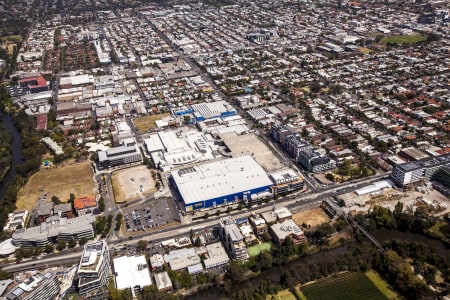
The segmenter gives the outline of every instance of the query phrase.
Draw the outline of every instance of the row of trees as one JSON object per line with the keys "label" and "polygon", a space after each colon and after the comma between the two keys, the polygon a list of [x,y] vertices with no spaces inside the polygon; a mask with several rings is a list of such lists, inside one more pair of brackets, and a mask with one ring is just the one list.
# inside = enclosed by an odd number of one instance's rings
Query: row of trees
{"label": "row of trees", "polygon": [[397,229],[404,232],[423,233],[427,233],[427,230],[434,226],[438,221],[439,219],[429,214],[423,207],[419,206],[413,211],[410,209],[404,209],[404,205],[402,202],[398,202],[394,208],[394,211],[384,207],[378,206],[374,206],[372,210],[368,213],[368,218],[362,214],[355,215],[355,218],[370,232],[374,232],[377,230],[386,230]]}
{"label": "row of trees", "polygon": [[[17,196],[19,189],[27,182],[28,178],[40,168],[42,154],[48,150],[40,142],[40,138],[38,133],[36,130],[36,126],[34,118],[26,115],[24,109],[22,109],[13,116],[13,119],[15,126],[21,135],[23,148],[22,152],[24,160],[22,164],[16,167],[16,176],[9,184],[2,200],[0,198],[0,227],[3,227],[6,222],[8,213],[14,211],[16,206]],[[9,107],[11,99],[3,96],[0,99],[0,107]],[[4,95],[3,94],[0,90],[0,95]]]}

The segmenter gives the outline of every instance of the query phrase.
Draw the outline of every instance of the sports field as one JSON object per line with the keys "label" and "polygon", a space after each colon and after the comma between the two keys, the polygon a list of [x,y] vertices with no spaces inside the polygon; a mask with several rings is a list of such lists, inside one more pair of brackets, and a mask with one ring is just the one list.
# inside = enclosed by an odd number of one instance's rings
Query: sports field
{"label": "sports field", "polygon": [[426,36],[414,35],[406,35],[404,36],[391,36],[381,39],[381,43],[386,44],[396,44],[400,45],[405,44],[412,44],[424,41],[426,40]]}
{"label": "sports field", "polygon": [[343,300],[377,300],[388,299],[374,284],[364,273],[356,272],[346,272],[340,274],[327,277],[316,281],[312,283],[301,286],[300,290],[308,300],[320,300],[324,299]]}
{"label": "sports field", "polygon": [[47,199],[51,199],[55,195],[63,202],[68,201],[71,193],[77,197],[91,195],[96,195],[97,191],[97,185],[93,180],[93,175],[90,161],[76,162],[72,160],[64,164],[60,164],[53,168],[43,169],[32,175],[25,186],[19,191],[16,205],[18,210],[26,209],[30,209],[34,208],[43,191],[47,192]]}
{"label": "sports field", "polygon": [[133,122],[135,126],[138,130],[143,132],[156,128],[155,121],[159,120],[170,115],[169,113],[165,113],[163,114],[151,115],[139,117],[133,119]]}
{"label": "sports field", "polygon": [[270,243],[266,242],[258,245],[252,246],[246,249],[251,257],[256,256],[261,252],[266,250],[270,250]]}

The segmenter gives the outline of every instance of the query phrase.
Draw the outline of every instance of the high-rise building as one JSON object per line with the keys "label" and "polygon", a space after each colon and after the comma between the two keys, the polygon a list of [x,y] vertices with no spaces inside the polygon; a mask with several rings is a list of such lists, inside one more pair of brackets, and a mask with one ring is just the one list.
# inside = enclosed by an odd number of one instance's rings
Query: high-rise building
{"label": "high-rise building", "polygon": [[98,242],[93,242],[85,245],[79,265],[77,273],[79,294],[82,295],[98,289],[107,284],[108,276],[111,272],[111,261],[106,241],[100,241]]}

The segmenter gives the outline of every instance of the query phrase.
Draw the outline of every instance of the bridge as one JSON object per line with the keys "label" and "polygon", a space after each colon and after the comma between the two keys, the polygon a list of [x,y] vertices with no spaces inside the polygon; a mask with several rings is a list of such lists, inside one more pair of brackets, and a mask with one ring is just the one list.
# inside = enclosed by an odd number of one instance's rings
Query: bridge
{"label": "bridge", "polygon": [[372,235],[363,227],[358,224],[352,217],[351,215],[347,214],[345,214],[345,216],[348,222],[352,224],[354,226],[368,238],[381,252],[384,252],[384,249],[378,240]]}

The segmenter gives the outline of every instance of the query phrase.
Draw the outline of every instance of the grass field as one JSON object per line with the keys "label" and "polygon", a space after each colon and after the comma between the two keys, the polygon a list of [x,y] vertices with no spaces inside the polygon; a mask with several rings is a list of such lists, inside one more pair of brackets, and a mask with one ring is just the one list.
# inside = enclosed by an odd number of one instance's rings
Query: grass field
{"label": "grass field", "polygon": [[169,113],[165,113],[163,114],[151,115],[140,117],[134,118],[133,120],[134,124],[139,131],[147,131],[156,127],[155,122],[157,120],[161,120],[161,119],[170,115]]}
{"label": "grass field", "polygon": [[390,287],[388,283],[381,278],[375,271],[371,270],[364,273],[380,291],[385,295],[387,299],[399,299],[397,293]]}
{"label": "grass field", "polygon": [[316,208],[316,209],[309,210],[293,214],[293,218],[294,222],[299,226],[300,226],[304,223],[305,223],[312,226],[310,227],[313,227],[330,221],[330,219],[326,213],[320,208]]}
{"label": "grass field", "polygon": [[391,36],[381,39],[381,43],[386,44],[412,44],[427,40],[425,36],[415,35],[407,35],[405,36]]}
{"label": "grass field", "polygon": [[7,35],[9,36],[4,36],[0,38],[0,40],[4,42],[7,41],[20,42],[22,39],[23,38],[19,35]]}
{"label": "grass field", "polygon": [[374,284],[367,276],[362,273],[356,272],[346,272],[338,275],[330,276],[316,281],[308,285],[301,286],[301,290],[308,300],[320,300],[324,299],[343,300],[375,300],[388,299]]}
{"label": "grass field", "polygon": [[272,295],[267,295],[266,300],[272,300],[270,299],[281,300],[296,300],[295,296],[292,293],[292,292],[287,289],[286,289],[279,292],[276,295],[275,294],[273,298]]}
{"label": "grass field", "polygon": [[19,210],[24,209],[32,209],[36,204],[43,189],[47,194],[47,199],[51,199],[52,196],[56,196],[62,201],[67,201],[72,192],[76,197],[90,195],[96,195],[96,190],[97,186],[91,177],[93,176],[91,166],[89,161],[77,163],[73,161],[68,162],[47,170],[43,169],[32,175],[25,186],[19,191],[18,198],[16,205]]}
{"label": "grass field", "polygon": [[266,242],[258,245],[252,246],[246,249],[251,257],[256,256],[261,252],[265,250],[270,250],[270,243]]}
{"label": "grass field", "polygon": [[365,47],[359,47],[359,51],[364,54],[371,54],[369,53],[374,52],[370,49]]}

